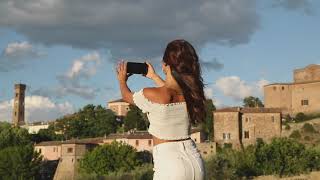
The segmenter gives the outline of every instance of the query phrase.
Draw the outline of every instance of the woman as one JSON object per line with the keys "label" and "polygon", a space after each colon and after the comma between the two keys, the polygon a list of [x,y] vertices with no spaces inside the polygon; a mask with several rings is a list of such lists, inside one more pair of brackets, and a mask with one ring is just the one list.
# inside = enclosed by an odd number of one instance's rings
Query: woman
{"label": "woman", "polygon": [[148,63],[148,72],[145,76],[155,81],[158,87],[154,87],[144,88],[136,92],[132,93],[126,83],[128,76],[125,62],[118,63],[117,74],[120,85],[121,93],[124,101],[135,105],[147,114],[150,124],[148,132],[153,135],[154,148],[153,146],[154,174],[153,179],[160,180],[203,180],[205,174],[203,160],[194,142],[190,137],[190,132],[191,124],[196,124],[202,121],[205,116],[205,98],[203,88],[203,81],[201,75],[201,71],[197,54],[191,44],[184,40],[174,40],[167,45],[163,58],[162,69],[166,76],[165,80],[155,73],[154,69],[150,63]]}

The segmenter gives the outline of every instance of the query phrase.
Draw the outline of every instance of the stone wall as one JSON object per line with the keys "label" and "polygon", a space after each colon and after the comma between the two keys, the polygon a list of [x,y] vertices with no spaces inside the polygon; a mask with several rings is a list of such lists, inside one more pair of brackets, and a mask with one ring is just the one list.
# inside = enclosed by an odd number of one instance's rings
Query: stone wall
{"label": "stone wall", "polygon": [[240,138],[239,129],[240,125],[239,120],[239,112],[218,112],[220,113],[215,113],[213,114],[214,118],[214,141],[222,145],[226,143],[228,144],[231,143],[234,148],[240,148]]}

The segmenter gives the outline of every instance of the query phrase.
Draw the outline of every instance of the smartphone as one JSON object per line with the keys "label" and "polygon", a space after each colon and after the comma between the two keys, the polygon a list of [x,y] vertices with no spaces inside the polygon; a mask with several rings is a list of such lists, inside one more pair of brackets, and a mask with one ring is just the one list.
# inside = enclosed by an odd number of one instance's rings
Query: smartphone
{"label": "smartphone", "polygon": [[148,65],[145,63],[131,62],[127,62],[127,73],[137,74],[141,74],[146,75],[148,71]]}

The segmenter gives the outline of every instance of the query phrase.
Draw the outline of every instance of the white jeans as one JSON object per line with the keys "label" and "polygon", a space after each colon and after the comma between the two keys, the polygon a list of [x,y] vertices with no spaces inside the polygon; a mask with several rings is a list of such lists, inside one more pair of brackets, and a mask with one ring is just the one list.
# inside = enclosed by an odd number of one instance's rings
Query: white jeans
{"label": "white jeans", "polygon": [[153,153],[154,169],[153,167],[154,173],[153,180],[203,180],[205,175],[204,163],[202,158],[192,138],[187,140],[172,142],[167,142],[159,144],[153,147]]}

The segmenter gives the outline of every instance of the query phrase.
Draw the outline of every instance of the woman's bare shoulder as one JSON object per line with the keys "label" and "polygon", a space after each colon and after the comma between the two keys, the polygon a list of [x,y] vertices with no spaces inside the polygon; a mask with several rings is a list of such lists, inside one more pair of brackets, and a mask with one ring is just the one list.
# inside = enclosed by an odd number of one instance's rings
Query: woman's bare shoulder
{"label": "woman's bare shoulder", "polygon": [[148,87],[143,89],[143,93],[146,98],[152,102],[156,103],[165,104],[170,103],[171,97],[167,90],[162,87]]}

